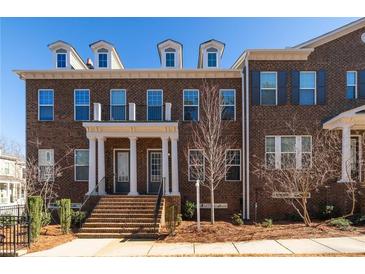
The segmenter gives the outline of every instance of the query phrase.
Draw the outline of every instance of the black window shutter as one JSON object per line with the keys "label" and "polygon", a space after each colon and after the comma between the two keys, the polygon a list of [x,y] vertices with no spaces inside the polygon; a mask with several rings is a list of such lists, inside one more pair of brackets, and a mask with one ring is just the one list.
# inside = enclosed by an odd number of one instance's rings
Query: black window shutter
{"label": "black window shutter", "polygon": [[278,105],[285,105],[287,102],[287,72],[283,71],[279,71],[281,72],[278,72]]}
{"label": "black window shutter", "polygon": [[326,102],[326,71],[323,69],[322,69],[317,72],[317,102],[315,102],[319,105],[324,105]]}
{"label": "black window shutter", "polygon": [[358,82],[359,83],[358,86],[358,97],[361,99],[365,99],[365,70],[361,70],[363,71],[359,71]]}
{"label": "black window shutter", "polygon": [[252,92],[251,96],[252,100],[252,105],[260,105],[260,72],[258,71],[252,71],[251,74],[251,82]]}
{"label": "black window shutter", "polygon": [[294,105],[299,105],[299,71],[292,71],[291,74],[292,87],[291,102]]}

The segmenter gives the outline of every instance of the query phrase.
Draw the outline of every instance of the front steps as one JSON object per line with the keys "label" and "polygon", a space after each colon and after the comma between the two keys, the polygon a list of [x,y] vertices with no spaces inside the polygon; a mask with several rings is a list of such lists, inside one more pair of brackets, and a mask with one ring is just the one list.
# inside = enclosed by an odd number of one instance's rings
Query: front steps
{"label": "front steps", "polygon": [[155,230],[154,221],[154,213],[157,196],[132,196],[113,195],[101,197],[98,203],[91,213],[78,234],[78,238],[157,238],[163,219],[164,198],[159,209]]}

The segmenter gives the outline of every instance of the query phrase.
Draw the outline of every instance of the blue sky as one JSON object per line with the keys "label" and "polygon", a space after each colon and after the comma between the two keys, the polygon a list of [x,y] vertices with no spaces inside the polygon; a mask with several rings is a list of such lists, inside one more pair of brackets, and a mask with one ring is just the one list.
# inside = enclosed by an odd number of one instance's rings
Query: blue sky
{"label": "blue sky", "polygon": [[51,54],[47,47],[48,44],[57,40],[63,40],[73,45],[85,61],[87,57],[92,57],[91,51],[88,45],[97,40],[102,39],[112,42],[115,46],[126,68],[156,68],[160,66],[156,46],[158,42],[168,38],[176,40],[183,44],[184,68],[193,68],[197,67],[198,49],[200,43],[213,38],[223,41],[226,45],[222,63],[223,67],[229,68],[237,58],[245,49],[254,48],[282,48],[295,45],[325,33],[357,19],[358,18],[0,18],[0,137],[17,142],[24,146],[25,142],[25,84],[11,70],[16,69],[45,69],[52,68]]}

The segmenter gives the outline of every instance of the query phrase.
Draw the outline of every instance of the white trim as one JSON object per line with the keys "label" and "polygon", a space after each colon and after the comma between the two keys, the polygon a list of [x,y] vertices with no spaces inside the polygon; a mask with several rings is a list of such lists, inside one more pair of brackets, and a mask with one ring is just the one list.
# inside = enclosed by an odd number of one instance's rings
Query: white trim
{"label": "white trim", "polygon": [[[315,71],[299,71],[299,105],[302,106],[310,106],[317,105],[317,72]],[[312,90],[312,88],[301,88],[301,83],[300,78],[301,74],[311,74],[314,73],[314,104],[306,105],[302,105],[300,102],[300,96],[301,90]]]}
{"label": "white trim", "polygon": [[[45,122],[54,121],[54,104],[55,100],[54,91],[53,89],[38,89],[38,121]],[[53,109],[52,116],[52,120],[40,120],[40,106],[41,108],[40,101],[40,91],[52,91],[53,95],[53,104],[51,105],[41,105],[44,106],[52,106],[52,111]]]}
{"label": "white trim", "polygon": [[[193,120],[185,120],[185,106],[189,106],[198,107],[198,116],[197,123],[200,119],[200,93],[199,89],[183,89],[183,121],[195,121]],[[198,105],[185,105],[185,91],[197,91],[198,95]]]}
{"label": "white trim", "polygon": [[147,174],[146,182],[147,184],[146,189],[146,193],[149,194],[149,164],[150,159],[149,158],[149,153],[150,151],[154,151],[161,152],[161,178],[163,177],[162,170],[162,148],[147,148],[146,152],[147,154],[147,158],[146,156],[147,162],[147,169],[146,176]]}
{"label": "white trim", "polygon": [[[357,168],[358,168],[359,176],[359,180],[361,183],[362,179],[362,147],[362,136],[359,134],[351,134],[350,137],[350,139],[354,137],[356,137],[358,141],[358,146],[359,160]],[[351,147],[351,142],[350,145]]]}
{"label": "white trim", "polygon": [[[110,107],[109,111],[110,111],[109,119],[112,121],[124,121],[128,120],[127,117],[127,104],[128,106],[127,99],[127,93],[126,89],[110,89],[109,98],[110,96]],[[118,120],[112,119],[112,106],[124,106],[124,113],[125,119],[123,120]],[[112,102],[112,92],[116,92],[114,91],[120,91],[124,92],[124,99],[125,103],[124,105],[114,104]]]}
{"label": "white trim", "polygon": [[[234,117],[233,121],[236,121],[236,104],[237,106],[236,101],[236,89],[220,89],[219,92],[220,99],[219,97],[220,105],[220,107],[233,106],[234,108]],[[221,95],[222,91],[233,91],[234,95],[234,105],[225,105],[221,104]],[[222,116],[222,112],[221,110],[221,114]]]}
{"label": "white trim", "polygon": [[[90,121],[90,106],[91,102],[90,89],[85,89],[79,88],[81,89],[74,89],[74,121],[82,121],[80,122],[86,121]],[[88,106],[89,108],[89,113],[88,117],[89,116],[88,120],[76,120],[76,91],[88,91],[89,97],[89,104],[87,105],[77,105],[80,106]]]}
{"label": "white trim", "polygon": [[[149,106],[148,101],[148,95],[150,91],[159,91],[161,92],[161,121],[165,121],[164,120],[164,107],[163,109],[164,103],[164,96],[163,89],[147,89],[146,96],[146,104],[147,108],[146,109],[146,115],[147,121],[150,121],[148,115],[148,110]],[[160,121],[160,120],[151,120],[154,121]]]}
{"label": "white trim", "polygon": [[[74,149],[74,181],[77,182],[88,182],[88,179],[84,180],[77,180],[76,171],[77,166],[81,166],[83,167],[86,165],[78,165],[76,159],[76,152],[79,151],[87,151],[87,153],[89,153],[89,149]],[[87,166],[90,168],[89,165],[89,161]]]}
{"label": "white trim", "polygon": [[197,180],[191,180],[190,177],[190,167],[193,166],[203,166],[203,180],[205,180],[205,158],[203,155],[203,164],[199,165],[194,165],[190,164],[190,155],[191,151],[203,151],[203,149],[188,149],[188,182],[194,182]]}
{"label": "white trim", "polygon": [[[239,161],[240,161],[239,165],[230,163],[232,164],[227,165],[227,161],[225,164],[225,181],[230,182],[240,182],[242,179],[241,168],[242,170],[242,156],[241,149],[226,149],[225,154],[226,155],[228,151],[239,151]],[[240,170],[239,179],[237,180],[228,180],[227,177],[227,166],[231,167],[234,166],[239,166],[239,172]]]}
{"label": "white trim", "polygon": [[[346,91],[345,98],[349,100],[358,99],[358,75],[357,71],[346,71]],[[355,73],[355,84],[353,85],[349,85],[347,81],[347,77],[348,73]],[[347,98],[347,87],[355,87],[355,97],[353,98]]]}
{"label": "white trim", "polygon": [[113,193],[116,193],[116,164],[115,166],[116,160],[116,152],[121,151],[128,151],[129,153],[129,157],[128,155],[129,161],[129,185],[130,183],[130,148],[113,148]]}
{"label": "white trim", "polygon": [[[260,71],[260,105],[267,106],[277,106],[278,104],[278,75],[277,71]],[[275,103],[274,105],[268,104],[262,104],[262,90],[273,90],[273,88],[262,88],[261,85],[262,81],[261,80],[261,75],[264,74],[271,74],[274,73],[275,75]]]}

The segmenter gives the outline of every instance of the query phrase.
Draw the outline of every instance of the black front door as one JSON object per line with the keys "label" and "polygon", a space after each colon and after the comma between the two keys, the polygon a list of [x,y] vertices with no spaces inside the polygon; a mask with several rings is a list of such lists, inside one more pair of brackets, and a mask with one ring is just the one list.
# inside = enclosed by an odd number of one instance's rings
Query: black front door
{"label": "black front door", "polygon": [[129,193],[130,189],[129,175],[130,171],[129,166],[129,152],[127,151],[116,151],[115,156],[115,189],[116,193],[125,193],[125,194]]}
{"label": "black front door", "polygon": [[158,193],[158,189],[162,178],[162,153],[163,152],[155,150],[157,151],[149,151],[148,156],[149,163],[148,164],[148,193],[151,194],[156,194]]}

